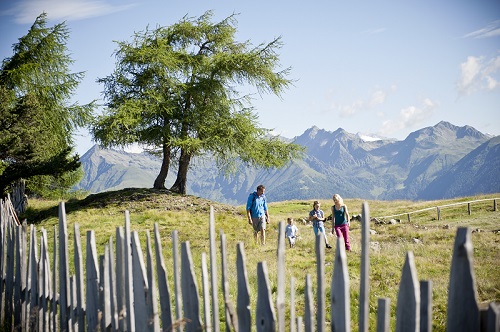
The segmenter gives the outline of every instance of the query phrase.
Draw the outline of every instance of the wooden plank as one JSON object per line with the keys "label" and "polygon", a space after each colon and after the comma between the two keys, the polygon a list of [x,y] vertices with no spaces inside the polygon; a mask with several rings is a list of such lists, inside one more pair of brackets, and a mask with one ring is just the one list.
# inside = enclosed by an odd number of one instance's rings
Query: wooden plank
{"label": "wooden plank", "polygon": [[26,270],[27,266],[26,261],[27,256],[26,251],[27,246],[26,237],[27,224],[25,220],[21,227],[16,227],[16,268],[15,284],[14,295],[14,327],[15,331],[20,331],[23,320],[22,313],[25,304],[25,300],[26,276]]}
{"label": "wooden plank", "polygon": [[285,228],[286,226],[284,221],[280,221],[278,225],[278,237],[277,260],[277,289],[276,304],[278,320],[278,332],[285,332],[285,292],[286,288],[285,271],[285,239],[286,241]]}
{"label": "wooden plank", "polygon": [[370,262],[369,256],[370,248],[369,244],[370,242],[370,214],[369,207],[367,202],[363,202],[362,207],[361,230],[361,253],[360,276],[359,312],[358,321],[358,331],[363,332],[368,332],[369,328],[369,305],[370,283],[370,272],[369,268]]}
{"label": "wooden plank", "polygon": [[118,320],[118,330],[122,331],[126,331],[127,323],[127,309],[126,305],[125,282],[125,236],[123,227],[117,227],[116,230],[116,297]]}
{"label": "wooden plank", "polygon": [[70,317],[72,324],[70,327],[71,331],[78,331],[78,319],[76,311],[77,309],[77,302],[76,281],[76,277],[77,276],[74,275],[70,276],[70,288],[71,292],[70,297]]}
{"label": "wooden plank", "polygon": [[50,331],[50,314],[49,303],[52,295],[51,280],[51,273],[50,260],[48,248],[48,243],[47,232],[43,227],[42,232],[41,244],[43,242],[43,251],[41,248],[41,255],[40,257],[42,274],[42,285],[41,289],[42,293],[43,321],[43,331]]}
{"label": "wooden plank", "polygon": [[252,323],[248,278],[246,266],[246,258],[244,250],[244,242],[237,242],[237,255],[236,259],[237,279],[238,280],[237,285],[238,294],[237,297],[237,306],[239,329],[240,332],[250,332]]}
{"label": "wooden plank", "polygon": [[86,254],[86,313],[87,331],[99,331],[100,328],[99,323],[99,308],[100,304],[99,297],[99,274],[98,257],[96,248],[94,231],[92,230],[87,231]]}
{"label": "wooden plank", "polygon": [[133,278],[132,261],[131,242],[130,219],[130,213],[126,209],[125,214],[124,258],[125,290],[125,299],[124,303],[126,306],[126,313],[127,331],[135,332],[135,314],[133,306],[134,301],[133,296]]}
{"label": "wooden plank", "polygon": [[0,278],[0,322],[4,322],[5,318],[5,307],[6,303],[5,298],[5,283],[4,283],[6,275],[6,261],[7,243],[6,228],[8,224],[8,213],[6,202],[8,201],[0,200],[2,203],[2,221],[0,225]]}
{"label": "wooden plank", "polygon": [[325,282],[324,283],[325,275],[325,252],[324,235],[319,232],[316,238],[315,246],[316,258],[316,269],[317,289],[316,293],[317,297],[316,308],[316,330],[319,332],[325,332],[326,311]]}
{"label": "wooden plank", "polygon": [[420,332],[432,332],[432,281],[420,281]]}
{"label": "wooden plank", "polygon": [[147,280],[147,275],[142,251],[137,230],[132,233],[132,260],[133,282],[133,302],[135,321],[135,327],[136,331],[148,331],[148,320],[149,320],[146,302],[147,293],[149,292],[149,286]]}
{"label": "wooden plank", "polygon": [[[396,317],[396,332],[409,331],[413,331],[418,332],[420,328],[420,289],[415,266],[413,252],[409,251],[406,256],[405,262],[403,267],[401,280],[400,282],[397,300]],[[448,330],[452,332],[457,330]]]}
{"label": "wooden plank", "polygon": [[189,241],[181,243],[181,276],[182,274],[181,284],[183,303],[184,319],[186,323],[185,328],[186,332],[193,332],[201,330],[202,326],[201,322],[199,304],[199,295],[193,263],[190,248]]}
{"label": "wooden plank", "polygon": [[100,278],[100,297],[101,319],[101,331],[107,331],[111,326],[111,301],[109,267],[110,258],[109,255],[110,249],[109,244],[105,244],[104,255],[100,256],[99,264]]}
{"label": "wooden plank", "polygon": [[257,332],[263,332],[276,331],[276,316],[274,308],[268,276],[268,272],[267,265],[265,261],[257,263],[258,290],[257,297],[256,320],[256,328]]}
{"label": "wooden plank", "polygon": [[76,325],[79,332],[85,332],[85,295],[84,280],[83,257],[82,250],[80,229],[79,224],[75,223],[74,226],[74,259],[75,277],[76,299],[76,318],[78,321]]}
{"label": "wooden plank", "polygon": [[65,203],[60,201],[59,206],[59,277],[59,322],[61,331],[69,331],[68,321],[69,317],[68,306],[70,293],[69,284],[69,266],[68,243],[67,220],[66,221]]}
{"label": "wooden plank", "polygon": [[295,290],[296,292],[295,286],[295,282],[296,282],[294,277],[291,277],[290,284],[290,330],[291,332],[295,332],[296,330],[296,316],[295,297]]}
{"label": "wooden plank", "polygon": [[204,330],[207,332],[211,332],[212,330],[211,324],[210,305],[210,293],[209,278],[207,258],[206,252],[202,252],[201,262],[202,266],[202,285],[203,299],[204,319],[205,323]]}
{"label": "wooden plank", "polygon": [[221,276],[221,284],[222,290],[225,306],[226,330],[228,332],[232,330],[238,331],[237,315],[232,302],[229,295],[229,281],[227,275],[227,266],[226,243],[226,237],[222,230],[220,233],[221,249],[221,269],[222,267]]}
{"label": "wooden plank", "polygon": [[212,298],[212,326],[215,331],[220,331],[219,306],[218,299],[218,286],[217,269],[216,252],[215,217],[213,206],[210,206],[209,225],[210,254],[210,270],[211,276]]}
{"label": "wooden plank", "polygon": [[7,242],[7,249],[6,264],[5,266],[6,270],[5,279],[5,297],[3,301],[5,301],[5,316],[2,322],[6,328],[10,329],[12,328],[13,320],[14,303],[13,298],[14,279],[15,265],[15,250],[14,223],[9,223],[6,230]]}
{"label": "wooden plank", "polygon": [[146,300],[146,305],[148,313],[148,331],[160,331],[160,326],[158,306],[158,296],[155,277],[154,274],[154,267],[152,250],[151,245],[151,241],[150,234],[149,230],[146,231],[147,241],[147,281],[149,287]]}
{"label": "wooden plank", "polygon": [[[183,318],[182,311],[182,301],[181,278],[181,264],[179,263],[178,240],[178,233],[176,229],[172,233],[172,250],[174,269],[173,275],[174,277],[174,292],[175,296],[176,316],[176,321],[178,322]],[[177,332],[183,332],[183,325],[178,323],[177,328]]]}
{"label": "wooden plank", "polygon": [[456,234],[450,272],[450,280],[448,292],[447,325],[447,331],[477,331],[479,328],[479,310],[477,302],[477,292],[472,260],[473,256],[473,248],[471,238],[471,232],[469,228],[459,227]]}
{"label": "wooden plank", "polygon": [[310,274],[307,274],[305,284],[305,293],[304,318],[305,332],[314,332],[314,305],[313,301],[312,282],[312,278]]}
{"label": "wooden plank", "polygon": [[36,329],[37,323],[36,313],[38,304],[38,296],[37,291],[38,287],[37,270],[38,261],[37,248],[37,243],[36,228],[31,224],[30,241],[30,250],[28,262],[27,279],[26,304],[27,302],[25,318],[26,316],[26,327],[25,327],[27,331],[32,331]]}
{"label": "wooden plank", "polygon": [[330,298],[331,308],[331,319],[332,329],[337,332],[347,332],[351,331],[350,320],[351,322],[350,311],[350,284],[347,266],[347,260],[343,237],[337,237],[336,250],[335,254],[334,267],[331,284]]}
{"label": "wooden plank", "polygon": [[110,284],[110,299],[111,331],[119,331],[118,312],[117,297],[116,272],[115,257],[113,249],[114,248],[113,241],[112,237],[110,237],[108,245],[109,247],[109,260],[108,269]]}
{"label": "wooden plank", "polygon": [[154,227],[155,233],[156,264],[158,283],[160,298],[161,314],[161,318],[163,330],[167,330],[172,329],[172,315],[171,298],[169,286],[167,273],[164,260],[162,247],[160,234],[158,224],[156,222]]}
{"label": "wooden plank", "polygon": [[54,234],[53,241],[53,265],[54,263],[52,278],[52,289],[51,312],[51,330],[55,332],[59,331],[57,306],[58,300],[58,265],[57,254],[59,245],[58,244],[58,225],[54,225],[53,234]]}
{"label": "wooden plank", "polygon": [[303,317],[299,316],[298,318],[297,316],[297,332],[301,332],[304,331],[303,322]]}
{"label": "wooden plank", "polygon": [[379,332],[389,332],[390,330],[390,298],[379,298],[378,300],[377,315],[377,320],[376,331]]}

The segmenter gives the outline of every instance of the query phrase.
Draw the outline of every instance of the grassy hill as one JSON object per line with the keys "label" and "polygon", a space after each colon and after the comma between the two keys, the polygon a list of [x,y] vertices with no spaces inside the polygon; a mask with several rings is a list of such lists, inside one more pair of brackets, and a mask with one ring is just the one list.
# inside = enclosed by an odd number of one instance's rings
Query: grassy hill
{"label": "grassy hill", "polygon": [[[156,222],[159,226],[170,285],[173,290],[173,267],[171,234],[176,229],[180,242],[189,241],[200,288],[201,284],[201,257],[203,252],[209,253],[209,210],[212,205],[215,211],[217,234],[224,233],[227,241],[228,271],[231,281],[236,280],[236,246],[239,241],[244,243],[251,294],[252,308],[255,308],[257,293],[256,267],[258,262],[267,261],[273,295],[277,290],[276,262],[277,234],[278,223],[291,216],[296,220],[300,236],[295,248],[285,250],[287,290],[292,276],[296,279],[296,301],[297,315],[303,316],[305,280],[307,274],[311,274],[314,288],[316,276],[314,245],[314,234],[311,226],[300,222],[312,208],[312,201],[291,201],[270,203],[271,224],[268,233],[268,240],[265,246],[254,244],[251,226],[246,221],[244,206],[230,206],[187,195],[179,195],[164,191],[148,189],[126,189],[118,191],[91,195],[81,200],[72,200],[65,202],[69,235],[69,255],[73,257],[73,225],[78,222],[82,238],[81,242],[85,247],[87,230],[95,230],[98,255],[102,254],[111,237],[115,238],[116,228],[124,225],[124,211],[129,210],[132,231],[137,231],[145,249],[146,231],[152,232]],[[377,233],[370,236],[370,242],[378,242],[380,248],[370,251],[370,331],[375,331],[377,299],[381,297],[391,298],[391,323],[394,330],[398,288],[406,253],[413,251],[419,280],[431,280],[433,284],[433,330],[444,331],[446,322],[447,291],[454,240],[458,227],[469,227],[473,231],[474,265],[479,303],[500,302],[500,212],[493,209],[493,198],[499,198],[500,194],[492,194],[451,200],[429,201],[367,201],[371,217],[395,216],[401,220],[395,224],[376,224],[372,221],[370,228]],[[351,283],[351,312],[352,326],[357,327],[360,265],[360,223],[355,221],[350,224],[353,249],[348,255],[348,266]],[[27,213],[22,217],[35,224],[39,232],[43,226],[49,234],[49,247],[52,241],[54,227],[58,222],[58,206],[59,202],[31,199]],[[336,239],[331,233],[329,239],[334,248],[326,251],[326,294],[329,299]],[[351,215],[361,213],[362,200],[346,199]],[[487,200],[472,203],[470,216],[466,203],[441,208],[440,221],[435,210],[428,208],[483,199]],[[236,302],[237,288],[235,282],[230,282],[230,297]],[[327,216],[332,200],[320,200]],[[411,214],[411,223],[405,213],[419,211]],[[326,229],[332,229],[328,221]],[[69,267],[73,271],[73,261]],[[327,311],[328,321],[331,314]]]}

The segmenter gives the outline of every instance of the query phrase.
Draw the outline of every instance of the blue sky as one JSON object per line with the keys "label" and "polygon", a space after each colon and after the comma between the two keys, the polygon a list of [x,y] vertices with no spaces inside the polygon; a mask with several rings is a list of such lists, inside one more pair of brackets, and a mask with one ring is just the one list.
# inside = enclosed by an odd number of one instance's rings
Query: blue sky
{"label": "blue sky", "polygon": [[[43,11],[47,12],[50,26],[65,21],[70,31],[68,46],[74,60],[73,71],[85,71],[86,75],[75,96],[75,100],[83,104],[95,99],[102,101],[102,86],[95,81],[112,73],[115,63],[112,55],[118,41],[130,40],[134,32],[175,23],[185,15],[198,17],[207,10],[214,10],[214,20],[219,20],[238,12],[238,41],[249,40],[256,45],[281,35],[284,45],[280,52],[282,66],[292,68],[290,77],[297,82],[279,98],[273,95],[256,96],[253,102],[261,125],[289,138],[300,135],[313,125],[332,132],[340,127],[352,133],[363,133],[403,139],[413,131],[445,121],[458,126],[469,125],[484,133],[500,136],[500,1],[469,0],[369,1],[277,1],[137,0],[33,0],[12,1],[0,0],[0,59],[12,56],[12,45],[27,32],[37,16]],[[77,151],[82,156],[94,143],[84,129],[76,135]]]}

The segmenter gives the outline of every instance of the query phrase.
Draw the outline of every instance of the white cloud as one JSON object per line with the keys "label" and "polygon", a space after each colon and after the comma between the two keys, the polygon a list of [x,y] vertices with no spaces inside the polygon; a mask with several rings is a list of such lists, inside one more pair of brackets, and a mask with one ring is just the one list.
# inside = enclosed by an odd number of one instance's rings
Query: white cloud
{"label": "white cloud", "polygon": [[459,95],[469,95],[474,92],[483,90],[486,91],[493,91],[499,87],[498,81],[500,80],[500,56],[488,60],[486,57],[479,57],[469,56],[465,62],[460,65],[460,79],[457,85]]}
{"label": "white cloud", "polygon": [[422,101],[420,106],[409,106],[401,110],[397,118],[384,121],[381,128],[378,133],[379,134],[385,136],[395,136],[395,132],[409,129],[416,128],[433,114],[436,104],[437,103],[428,98],[426,98]]}
{"label": "white cloud", "polygon": [[485,27],[467,34],[462,37],[465,38],[476,38],[474,39],[485,38],[496,37],[500,36],[500,20],[497,20],[490,23]]}
{"label": "white cloud", "polygon": [[[355,101],[348,105],[337,105],[335,104],[332,108],[338,109],[341,117],[350,117],[356,114],[376,107],[385,103],[387,96],[387,91],[380,89],[373,91],[370,96],[364,99],[360,99]],[[393,91],[395,87],[391,87],[391,91]]]}
{"label": "white cloud", "polygon": [[18,2],[10,9],[4,12],[3,14],[14,16],[15,23],[26,24],[33,23],[36,17],[43,12],[47,13],[49,19],[54,20],[79,20],[92,17],[102,16],[121,11],[126,10],[136,5],[131,4],[116,6],[110,4],[103,0],[67,0],[63,1],[57,0],[23,0]]}

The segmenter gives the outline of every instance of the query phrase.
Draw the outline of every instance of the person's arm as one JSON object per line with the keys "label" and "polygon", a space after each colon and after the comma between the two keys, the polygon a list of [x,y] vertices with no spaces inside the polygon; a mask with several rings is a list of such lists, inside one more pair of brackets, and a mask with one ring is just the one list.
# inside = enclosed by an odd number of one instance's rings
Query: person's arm
{"label": "person's arm", "polygon": [[315,217],[315,214],[314,216],[313,212],[315,210],[309,212],[309,219],[308,217],[309,221],[313,221]]}
{"label": "person's arm", "polygon": [[350,219],[348,209],[346,205],[344,205],[345,213],[346,218],[347,218],[348,225],[350,228]]}
{"label": "person's arm", "polygon": [[247,200],[247,204],[246,207],[248,223],[251,224],[252,224],[251,215],[251,210],[253,203],[253,198],[254,198],[252,194],[250,194]]}
{"label": "person's arm", "polygon": [[335,224],[335,217],[334,208],[332,205],[331,209],[332,215],[332,234],[335,234],[335,228],[334,230]]}
{"label": "person's arm", "polygon": [[265,210],[266,221],[269,225],[270,222],[270,218],[269,215],[268,210]]}

